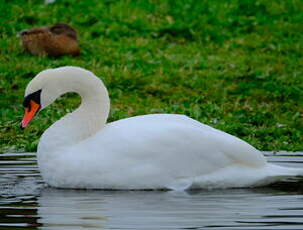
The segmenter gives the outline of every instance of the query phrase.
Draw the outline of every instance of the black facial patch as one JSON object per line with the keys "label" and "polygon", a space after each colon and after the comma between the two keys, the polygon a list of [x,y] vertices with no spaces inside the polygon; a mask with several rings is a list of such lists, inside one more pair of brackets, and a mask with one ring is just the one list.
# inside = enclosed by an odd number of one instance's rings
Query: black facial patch
{"label": "black facial patch", "polygon": [[32,109],[30,107],[30,102],[31,100],[37,103],[38,104],[42,104],[40,103],[41,97],[41,92],[42,90],[41,89],[28,95],[24,98],[23,105],[24,107],[30,109],[28,110]]}

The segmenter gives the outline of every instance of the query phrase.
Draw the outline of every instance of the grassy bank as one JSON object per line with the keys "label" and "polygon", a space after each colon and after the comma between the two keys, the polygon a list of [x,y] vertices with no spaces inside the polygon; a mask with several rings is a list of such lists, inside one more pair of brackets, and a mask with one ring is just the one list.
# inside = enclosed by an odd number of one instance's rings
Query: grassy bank
{"label": "grassy bank", "polygon": [[[49,108],[41,112],[26,131],[19,130],[19,123],[23,114],[22,102],[25,85],[41,70],[67,65],[81,66],[90,70],[103,79],[109,90],[112,105],[110,121],[141,114],[152,113],[181,113],[240,137],[261,150],[303,150],[303,26],[303,2],[299,0],[276,1],[272,0],[218,1],[155,1],[151,0],[125,1],[96,0],[84,1],[58,0],[54,3],[46,5],[41,1],[7,0],[0,4],[0,110],[1,114],[0,133],[0,151],[17,150],[35,151],[39,137],[49,125],[63,115],[76,107],[80,101],[77,95],[67,95]],[[32,56],[23,52],[16,34],[23,29],[43,25],[50,25],[57,22],[67,22],[79,31],[82,55],[78,57],[63,57],[58,59]]]}

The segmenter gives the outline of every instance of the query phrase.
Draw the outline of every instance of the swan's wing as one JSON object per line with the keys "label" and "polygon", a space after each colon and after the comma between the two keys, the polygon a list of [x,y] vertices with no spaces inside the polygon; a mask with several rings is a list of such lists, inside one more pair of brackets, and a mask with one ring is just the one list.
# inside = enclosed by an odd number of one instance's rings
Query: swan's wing
{"label": "swan's wing", "polygon": [[[173,181],[183,181],[183,179],[192,178],[214,172],[218,170],[236,163],[254,166],[260,166],[265,162],[262,155],[250,145],[235,137],[202,124],[184,116],[176,115],[149,115],[125,119],[108,124],[103,130],[93,137],[73,147],[70,152],[87,152],[78,155],[82,164],[90,165],[90,169],[103,177],[104,180],[108,179],[113,180],[118,184],[128,185],[136,187],[144,187],[144,183],[157,187],[160,184],[167,184]],[[71,153],[71,158],[76,156]]]}
{"label": "swan's wing", "polygon": [[[150,157],[154,158],[157,154],[160,158],[167,157],[171,159],[178,157],[190,158],[191,160],[196,157],[205,161],[212,162],[217,165],[222,158],[227,158],[231,161],[256,167],[263,166],[266,162],[264,156],[256,149],[244,141],[236,137],[201,123],[188,117],[183,115],[155,114],[135,117],[121,120],[117,122],[109,123],[102,135],[104,136],[98,139],[106,140],[110,147],[116,147],[120,150],[130,150],[128,156],[133,156],[136,158],[148,159]],[[112,136],[120,137],[118,145],[112,145]]]}

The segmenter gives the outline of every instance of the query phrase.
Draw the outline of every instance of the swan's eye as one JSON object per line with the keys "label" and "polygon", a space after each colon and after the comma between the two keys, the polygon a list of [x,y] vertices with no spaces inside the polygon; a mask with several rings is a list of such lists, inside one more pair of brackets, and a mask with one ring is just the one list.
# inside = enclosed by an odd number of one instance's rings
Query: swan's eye
{"label": "swan's eye", "polygon": [[24,98],[23,105],[24,107],[29,109],[30,111],[31,107],[31,103],[30,102],[31,100],[38,104],[42,104],[40,103],[41,99],[41,91],[43,90],[39,89],[41,90],[35,91],[35,92],[28,95]]}

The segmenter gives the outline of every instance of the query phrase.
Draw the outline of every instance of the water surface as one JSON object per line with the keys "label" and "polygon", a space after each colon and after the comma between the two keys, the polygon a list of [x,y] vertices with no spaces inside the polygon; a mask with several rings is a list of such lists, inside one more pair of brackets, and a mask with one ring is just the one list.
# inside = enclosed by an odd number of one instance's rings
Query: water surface
{"label": "water surface", "polygon": [[[113,191],[91,190],[71,190],[55,189],[45,186],[37,169],[35,156],[30,153],[24,154],[0,154],[0,229],[60,229],[64,230],[91,229],[303,229],[303,186],[299,178],[279,183],[266,188],[250,189],[206,190],[182,192],[164,191]],[[288,166],[297,167],[303,167],[303,154],[292,155],[288,154],[275,156],[271,153],[267,153],[269,161]]]}

